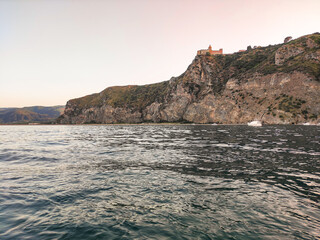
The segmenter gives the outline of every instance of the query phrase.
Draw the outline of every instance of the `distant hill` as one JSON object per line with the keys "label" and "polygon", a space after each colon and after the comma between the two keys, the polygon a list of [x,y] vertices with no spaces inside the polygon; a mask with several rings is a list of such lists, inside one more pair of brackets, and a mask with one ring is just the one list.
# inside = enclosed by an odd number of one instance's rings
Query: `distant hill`
{"label": "distant hill", "polygon": [[38,123],[51,122],[61,115],[63,113],[65,106],[55,106],[51,107],[35,106],[31,106],[33,107],[13,108],[0,108],[0,124],[24,123]]}
{"label": "distant hill", "polygon": [[132,86],[110,87],[101,92],[68,101],[64,113],[57,119],[58,123],[78,124],[85,123],[130,123],[153,122],[182,122],[205,123],[244,124],[254,120],[259,120],[266,124],[296,124],[308,122],[316,124],[320,122],[320,33],[315,33],[281,44],[255,48],[233,54],[211,55],[197,55],[184,73],[167,81],[141,86]]}

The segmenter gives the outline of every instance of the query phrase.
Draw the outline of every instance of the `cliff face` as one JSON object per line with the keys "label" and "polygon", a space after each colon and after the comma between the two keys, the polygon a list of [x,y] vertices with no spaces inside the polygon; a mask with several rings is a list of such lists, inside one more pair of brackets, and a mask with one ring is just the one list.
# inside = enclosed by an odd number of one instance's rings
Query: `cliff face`
{"label": "cliff face", "polygon": [[91,123],[129,123],[152,122],[183,122],[206,123],[246,123],[253,120],[261,120],[266,124],[285,124],[309,122],[319,123],[320,119],[320,34],[316,33],[283,44],[254,49],[244,52],[226,55],[204,56],[197,56],[183,74],[168,81],[150,85],[138,86],[110,87],[99,93],[68,101],[64,114],[58,118],[57,122],[70,124]]}

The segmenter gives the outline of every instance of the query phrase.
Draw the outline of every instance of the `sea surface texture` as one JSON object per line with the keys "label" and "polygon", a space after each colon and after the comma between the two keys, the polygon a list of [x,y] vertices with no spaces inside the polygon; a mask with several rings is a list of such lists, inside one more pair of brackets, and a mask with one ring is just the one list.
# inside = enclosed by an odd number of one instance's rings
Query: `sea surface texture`
{"label": "sea surface texture", "polygon": [[266,126],[262,127],[205,125],[100,125],[84,125],[82,126],[0,126],[0,239],[189,239],[320,239],[320,126]]}

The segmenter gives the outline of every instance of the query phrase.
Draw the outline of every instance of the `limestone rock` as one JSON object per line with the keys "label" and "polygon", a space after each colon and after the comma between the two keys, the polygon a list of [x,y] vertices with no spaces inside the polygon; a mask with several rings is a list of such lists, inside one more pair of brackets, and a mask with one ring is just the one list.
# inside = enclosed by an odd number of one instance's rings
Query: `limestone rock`
{"label": "limestone rock", "polygon": [[266,124],[281,124],[311,122],[320,123],[320,34],[313,34],[289,42],[285,44],[253,49],[248,52],[238,53],[227,55],[205,56],[196,56],[185,72],[179,76],[161,83],[139,86],[111,87],[99,93],[68,101],[64,114],[56,122],[69,124],[92,123],[130,123],[153,122],[183,122],[206,123],[245,124],[254,120],[259,120]]}
{"label": "limestone rock", "polygon": [[291,39],[292,41],[292,37],[290,36],[289,36],[284,39],[284,43],[286,43],[290,41]]}

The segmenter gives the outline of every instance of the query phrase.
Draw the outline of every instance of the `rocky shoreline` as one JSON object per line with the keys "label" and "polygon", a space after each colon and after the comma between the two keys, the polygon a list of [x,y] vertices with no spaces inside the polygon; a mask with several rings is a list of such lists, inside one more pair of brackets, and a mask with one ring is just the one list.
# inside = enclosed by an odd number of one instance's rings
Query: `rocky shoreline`
{"label": "rocky shoreline", "polygon": [[136,123],[153,122],[151,123],[175,122],[209,124],[246,124],[251,121],[258,120],[266,124],[301,124],[305,123],[316,124],[320,123],[320,33],[304,36],[288,43],[248,50],[244,52],[231,54],[210,56],[197,56],[182,75],[160,83],[141,86],[110,87],[99,93],[68,101],[63,115],[57,119],[57,123],[66,124],[79,124],[88,123],[97,124]]}

